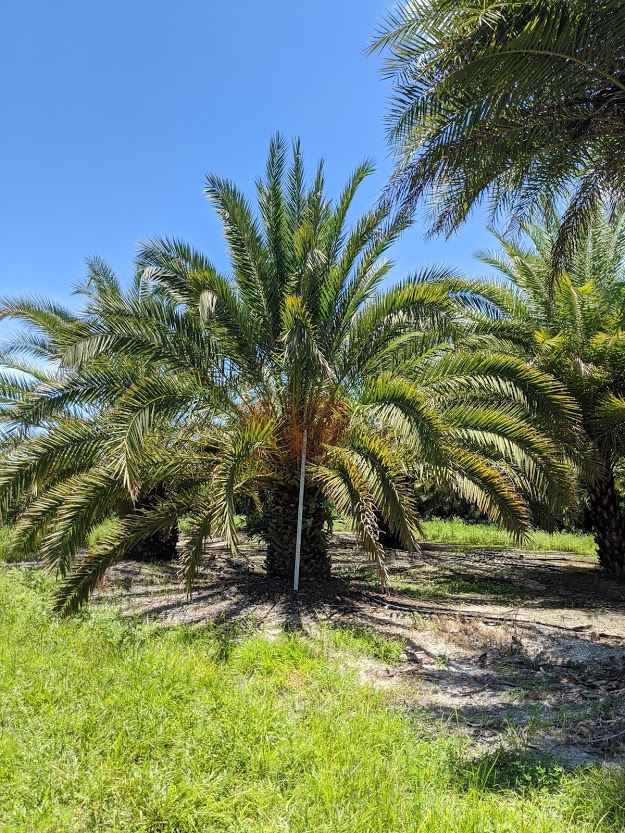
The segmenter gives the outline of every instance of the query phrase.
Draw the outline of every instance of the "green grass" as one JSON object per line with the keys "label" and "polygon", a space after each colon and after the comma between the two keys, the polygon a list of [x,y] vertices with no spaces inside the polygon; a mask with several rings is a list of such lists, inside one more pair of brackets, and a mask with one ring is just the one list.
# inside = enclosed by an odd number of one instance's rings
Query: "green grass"
{"label": "green grass", "polygon": [[[88,539],[88,546],[95,547],[103,538],[103,537],[111,532],[115,526],[116,522],[114,518],[110,518],[97,525],[91,532]],[[0,526],[0,562],[5,562],[14,560],[9,555],[8,550],[13,532],[11,526]]]}
{"label": "green grass", "polygon": [[91,530],[88,539],[87,544],[89,548],[94,548],[108,535],[113,532],[117,525],[116,519],[111,517],[102,522]]}
{"label": "green grass", "polygon": [[593,769],[575,774],[520,753],[469,755],[460,740],[392,707],[385,694],[360,684],[352,663],[344,663],[345,654],[385,657],[398,649],[359,631],[324,630],[316,640],[291,632],[271,639],[245,628],[229,627],[163,629],[137,624],[104,609],[94,609],[75,619],[62,621],[49,614],[47,596],[52,583],[40,573],[0,569],[0,829],[1,833],[196,833],[203,831],[287,833],[545,833],[622,831],[625,821],[625,774],[619,770]]}
{"label": "green grass", "polygon": [[458,519],[432,519],[422,523],[427,541],[471,546],[498,547],[544,551],[566,551],[588,556],[596,556],[596,546],[592,535],[569,532],[548,533],[539,530],[531,532],[526,542],[520,547],[515,544],[510,534],[495,525],[489,524],[471,524]]}
{"label": "green grass", "polygon": [[337,650],[353,654],[357,656],[366,656],[390,664],[396,664],[401,658],[403,651],[403,646],[398,641],[385,638],[374,632],[351,626],[347,627],[327,627],[321,631],[321,641],[325,640],[332,651]]}
{"label": "green grass", "polygon": [[419,598],[424,600],[445,598],[458,595],[473,595],[493,597],[517,597],[525,595],[524,589],[505,583],[480,580],[471,581],[462,579],[450,579],[442,578],[436,579],[410,578],[406,580],[399,580],[391,577],[391,586],[412,597]]}
{"label": "green grass", "polygon": [[[565,532],[549,533],[539,530],[532,531],[525,542],[520,546],[515,543],[511,535],[496,525],[471,523],[458,518],[448,519],[435,518],[421,522],[426,541],[479,547],[510,548],[523,550],[572,552],[584,556],[596,557],[596,546],[593,535],[575,532]],[[338,532],[352,530],[351,523],[340,518],[334,521],[334,530]]]}
{"label": "green grass", "polygon": [[11,560],[8,552],[13,532],[11,526],[0,526],[0,562],[6,562]]}

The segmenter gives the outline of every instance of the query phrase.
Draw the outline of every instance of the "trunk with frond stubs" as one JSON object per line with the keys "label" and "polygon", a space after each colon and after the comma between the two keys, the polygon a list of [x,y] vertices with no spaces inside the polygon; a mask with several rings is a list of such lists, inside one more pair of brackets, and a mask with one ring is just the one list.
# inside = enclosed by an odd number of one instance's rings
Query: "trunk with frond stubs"
{"label": "trunk with frond stubs", "polygon": [[177,526],[173,526],[171,529],[160,532],[152,536],[137,544],[128,551],[126,558],[137,561],[170,561],[176,558],[179,533]]}
{"label": "trunk with frond stubs", "polygon": [[[138,561],[171,561],[176,558],[179,535],[179,528],[175,523],[171,528],[159,531],[134,546],[128,551],[126,558]],[[161,485],[153,488],[150,492],[140,499],[135,508],[137,512],[149,509],[155,505],[157,501],[165,496],[167,490]]]}
{"label": "trunk with frond stubs", "polygon": [[621,581],[625,581],[625,518],[622,513],[619,496],[615,484],[614,476],[611,470],[606,470],[600,472],[602,476],[588,483],[588,500],[597,547],[600,565],[607,577]]}
{"label": "trunk with frond stubs", "polygon": [[[266,494],[263,504],[263,527],[262,536],[267,546],[266,557],[266,571],[269,578],[293,580],[294,571],[299,493],[297,485],[291,487],[285,486]],[[301,579],[326,579],[331,577],[331,563],[328,548],[329,538],[327,530],[328,512],[327,506],[317,491],[311,488],[305,488],[301,549],[300,574]]]}

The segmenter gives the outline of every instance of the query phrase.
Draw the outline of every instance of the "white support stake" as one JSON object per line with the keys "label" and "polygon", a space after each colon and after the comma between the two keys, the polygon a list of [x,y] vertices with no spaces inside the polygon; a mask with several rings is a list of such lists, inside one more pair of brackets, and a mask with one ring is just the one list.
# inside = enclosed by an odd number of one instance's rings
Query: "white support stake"
{"label": "white support stake", "polygon": [[307,447],[307,430],[305,429],[303,433],[303,443],[300,473],[299,497],[296,542],[295,560],[294,575],[294,582],[293,587],[294,591],[298,591],[299,585],[300,560],[301,554],[301,544],[303,517],[304,486],[305,482],[306,451]]}

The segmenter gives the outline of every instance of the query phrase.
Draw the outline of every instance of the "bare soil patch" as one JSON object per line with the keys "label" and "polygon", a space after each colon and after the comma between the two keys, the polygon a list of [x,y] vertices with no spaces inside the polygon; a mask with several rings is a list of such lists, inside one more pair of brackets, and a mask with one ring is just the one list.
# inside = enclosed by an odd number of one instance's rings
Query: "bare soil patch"
{"label": "bare soil patch", "polygon": [[426,545],[419,554],[396,552],[389,554],[391,587],[383,592],[351,534],[338,532],[333,539],[334,579],[311,587],[303,583],[296,597],[288,585],[271,583],[263,576],[263,550],[250,541],[244,542],[239,558],[232,558],[220,542],[210,543],[193,597],[187,598],[171,565],[124,562],[110,571],[98,595],[119,604],[124,612],[167,625],[183,622],[198,625],[225,620],[246,621],[263,629],[296,628],[312,633],[322,624],[363,628],[403,642],[403,662],[391,668],[368,660],[359,668],[363,680],[389,688],[402,709],[424,713],[473,739],[482,747],[512,746],[547,753],[572,766],[603,760],[614,764],[625,761],[625,587],[603,579],[592,560],[571,554]]}

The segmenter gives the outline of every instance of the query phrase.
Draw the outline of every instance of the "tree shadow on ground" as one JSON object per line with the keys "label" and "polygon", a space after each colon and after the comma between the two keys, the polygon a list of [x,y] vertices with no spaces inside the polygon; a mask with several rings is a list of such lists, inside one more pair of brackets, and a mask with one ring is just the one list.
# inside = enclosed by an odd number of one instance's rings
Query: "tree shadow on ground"
{"label": "tree shadow on ground", "polygon": [[[193,595],[189,599],[177,582],[171,565],[120,564],[110,573],[101,595],[127,613],[166,625],[184,623],[196,625],[219,622],[245,623],[268,631],[291,630],[313,633],[323,624],[362,629],[400,642],[404,649],[402,662],[392,667],[369,662],[362,677],[373,684],[391,688],[407,710],[417,711],[466,735],[487,752],[520,744],[528,754],[550,754],[570,767],[605,760],[620,760],[625,732],[625,588],[607,581],[585,560],[570,554],[538,554],[467,548],[464,552],[439,546],[418,553],[390,553],[391,578],[401,577],[402,585],[383,591],[367,575],[369,568],[352,536],[335,535],[333,547],[334,579],[313,584],[303,581],[296,595],[288,582],[269,582],[262,571],[263,550],[245,544],[240,558],[233,558],[217,543],[210,546]],[[440,597],[424,598],[406,591],[412,581],[418,590],[424,581],[442,590]]]}
{"label": "tree shadow on ground", "polygon": [[454,786],[461,791],[475,791],[479,793],[491,793],[514,794],[522,796],[536,792],[558,794],[561,807],[568,797],[570,804],[570,822],[572,830],[583,824],[583,829],[602,829],[609,824],[614,831],[625,829],[625,770],[621,768],[588,767],[577,771],[575,779],[571,780],[567,771],[555,756],[542,755],[532,751],[513,749],[498,749],[480,754],[469,760],[460,760],[452,775]]}
{"label": "tree shadow on ground", "polygon": [[556,791],[562,784],[568,772],[554,756],[542,755],[530,750],[500,749],[488,751],[469,760],[462,761],[453,775],[459,789],[498,792],[512,792],[523,794],[530,790],[539,790]]}

